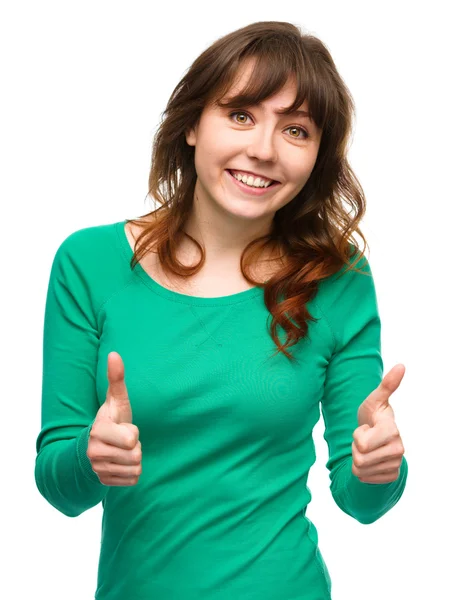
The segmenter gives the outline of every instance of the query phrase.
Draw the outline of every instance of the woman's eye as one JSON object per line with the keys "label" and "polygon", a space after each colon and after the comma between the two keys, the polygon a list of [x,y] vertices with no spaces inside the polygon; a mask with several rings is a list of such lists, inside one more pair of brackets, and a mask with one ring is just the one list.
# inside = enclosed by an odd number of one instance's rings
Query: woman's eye
{"label": "woman's eye", "polygon": [[[300,131],[305,135],[305,139],[306,138],[310,137],[307,131],[301,127],[297,126],[290,126],[286,129],[295,129]],[[250,118],[249,114],[243,111],[234,111],[229,114],[229,118],[230,116],[231,118],[235,115],[242,115]],[[240,124],[245,124],[244,122],[240,121]],[[296,136],[295,139],[296,139],[300,136]],[[293,137],[295,136],[291,136],[289,137]]]}

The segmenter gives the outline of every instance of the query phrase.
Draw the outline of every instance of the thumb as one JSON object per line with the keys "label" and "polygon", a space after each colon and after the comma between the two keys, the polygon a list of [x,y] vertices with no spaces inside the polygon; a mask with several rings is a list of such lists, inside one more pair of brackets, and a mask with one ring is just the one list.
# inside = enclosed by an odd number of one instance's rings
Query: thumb
{"label": "thumb", "polygon": [[403,364],[397,364],[385,375],[379,385],[368,397],[368,403],[374,406],[378,410],[385,410],[389,408],[389,401],[390,397],[398,388],[405,374],[405,368]]}
{"label": "thumb", "polygon": [[108,387],[106,399],[106,403],[109,409],[109,418],[117,424],[128,423],[132,424],[132,412],[124,375],[124,365],[121,356],[116,352],[110,352],[108,355],[108,367],[107,371],[108,383]]}

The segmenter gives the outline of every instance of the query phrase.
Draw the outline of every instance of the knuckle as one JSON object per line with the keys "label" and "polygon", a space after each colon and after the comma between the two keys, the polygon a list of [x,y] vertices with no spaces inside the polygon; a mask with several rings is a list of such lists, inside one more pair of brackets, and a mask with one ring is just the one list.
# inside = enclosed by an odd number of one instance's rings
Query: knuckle
{"label": "knuckle", "polygon": [[355,431],[353,435],[354,440],[353,447],[356,446],[356,450],[361,453],[366,453],[367,451],[367,444],[361,432]]}
{"label": "knuckle", "polygon": [[395,456],[402,456],[404,453],[404,447],[402,443],[401,442],[397,444],[396,443],[394,452]]}
{"label": "knuckle", "polygon": [[137,444],[137,436],[133,432],[127,436],[126,441],[127,439],[127,444],[130,448],[131,449],[135,448]]}
{"label": "knuckle", "polygon": [[397,426],[396,423],[393,423],[389,428],[389,433],[390,437],[394,438],[399,436],[399,431]]}
{"label": "knuckle", "polygon": [[364,467],[366,462],[365,458],[360,455],[357,455],[355,461],[356,466],[360,468]]}
{"label": "knuckle", "polygon": [[89,446],[87,449],[86,453],[88,458],[92,461],[96,460],[98,456],[96,450],[94,446]]}
{"label": "knuckle", "polygon": [[124,423],[124,426],[128,429],[129,429],[133,436],[138,440],[139,433],[139,429],[135,424],[129,423]]}
{"label": "knuckle", "polygon": [[366,453],[367,451],[367,444],[362,440],[358,440],[357,444],[358,450],[362,453]]}

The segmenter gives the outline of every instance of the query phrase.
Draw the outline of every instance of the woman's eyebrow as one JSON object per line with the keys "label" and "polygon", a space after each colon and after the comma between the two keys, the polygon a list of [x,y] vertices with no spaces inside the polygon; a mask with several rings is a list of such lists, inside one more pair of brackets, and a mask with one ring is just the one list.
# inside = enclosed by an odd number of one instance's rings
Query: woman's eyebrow
{"label": "woman's eyebrow", "polygon": [[[311,120],[308,111],[298,109],[290,112],[284,116],[304,117],[309,118],[307,119]],[[248,105],[247,108],[253,108],[254,106],[258,108],[262,109],[263,107],[262,103],[257,103],[254,105]],[[275,110],[274,111],[275,114],[283,114],[284,111],[286,107],[282,107],[282,108]],[[229,108],[231,107],[226,107]]]}
{"label": "woman's eyebrow", "polygon": [[[303,116],[309,118],[309,114],[307,111],[301,110],[294,110],[287,115],[290,116]],[[281,114],[283,110],[282,108],[281,110],[277,111],[274,111],[278,114]]]}

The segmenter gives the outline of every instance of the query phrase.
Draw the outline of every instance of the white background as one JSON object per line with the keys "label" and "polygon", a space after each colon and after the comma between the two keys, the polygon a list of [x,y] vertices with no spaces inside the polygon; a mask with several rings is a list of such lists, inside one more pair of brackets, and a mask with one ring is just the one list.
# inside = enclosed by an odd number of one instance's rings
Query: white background
{"label": "white background", "polygon": [[286,20],[319,37],[327,46],[357,105],[350,159],[367,197],[367,215],[361,226],[371,249],[368,257],[373,270],[382,321],[382,345],[385,373],[398,363],[406,365],[404,380],[391,399],[409,463],[408,484],[400,502],[376,523],[363,526],[341,511],[330,496],[322,418],[314,431],[318,459],[308,478],[313,497],[307,513],[318,529],[320,547],[333,581],[333,600],[456,598],[460,592],[460,497],[456,490],[460,467],[460,374],[461,370],[460,267],[460,166],[461,162],[460,23],[456,18],[456,2],[313,2],[309,1],[224,3],[87,2],[4,2],[0,12],[1,101],[2,311],[2,481],[2,559],[1,596],[8,599],[89,600],[95,595],[102,512],[101,504],[73,520],[58,512],[41,497],[34,482],[35,443],[40,427],[43,314],[52,259],[59,245],[73,230],[133,218],[152,210],[152,201],[146,198],[152,139],[171,91],[194,59],[218,37],[257,20]]}

